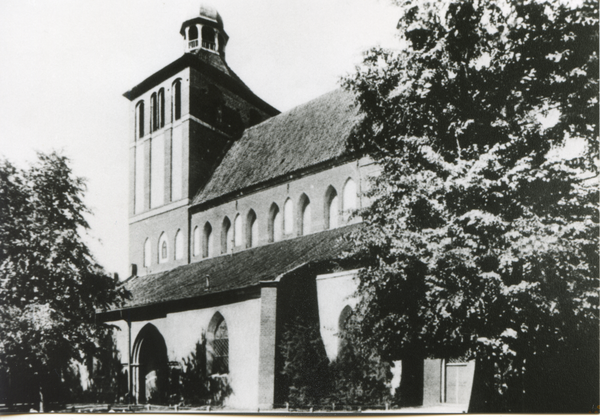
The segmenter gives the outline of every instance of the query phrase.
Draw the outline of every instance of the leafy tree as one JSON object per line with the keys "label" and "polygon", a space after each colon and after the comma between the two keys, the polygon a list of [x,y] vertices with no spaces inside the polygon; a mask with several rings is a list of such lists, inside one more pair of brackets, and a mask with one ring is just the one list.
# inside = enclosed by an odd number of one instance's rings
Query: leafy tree
{"label": "leafy tree", "polygon": [[120,353],[117,348],[115,339],[113,334],[113,330],[106,330],[101,333],[96,342],[97,346],[93,359],[88,359],[88,372],[90,375],[90,385],[87,391],[87,395],[88,399],[94,402],[109,403],[119,402],[120,398],[123,398],[127,392],[127,375],[124,371]]}
{"label": "leafy tree", "polygon": [[[355,253],[367,267],[359,274],[361,302],[356,313],[362,323],[361,342],[389,361],[414,357],[467,357],[478,361],[473,400],[482,404],[471,409],[501,411],[587,411],[598,399],[598,76],[598,2],[591,0],[572,2],[533,0],[423,2],[398,0],[401,16],[398,25],[402,51],[374,49],[366,54],[363,66],[344,84],[355,93],[365,118],[348,146],[369,155],[380,164],[381,174],[372,181],[371,206],[362,212],[365,228],[354,237]],[[562,158],[559,149],[576,141],[585,144],[585,152],[575,158]]]}
{"label": "leafy tree", "polygon": [[[82,361],[96,352],[98,340],[104,336],[109,326],[95,323],[96,309],[105,309],[127,297],[126,291],[118,288],[117,281],[106,274],[96,262],[80,236],[89,228],[85,218],[89,211],[83,201],[85,186],[83,179],[73,176],[67,157],[52,153],[47,155],[39,153],[37,162],[28,169],[20,170],[7,161],[0,162],[0,373],[12,384],[20,382],[23,388],[39,390],[40,410],[43,410],[44,395],[49,395],[62,382],[73,360]],[[12,402],[22,399],[23,395],[13,394]]]}

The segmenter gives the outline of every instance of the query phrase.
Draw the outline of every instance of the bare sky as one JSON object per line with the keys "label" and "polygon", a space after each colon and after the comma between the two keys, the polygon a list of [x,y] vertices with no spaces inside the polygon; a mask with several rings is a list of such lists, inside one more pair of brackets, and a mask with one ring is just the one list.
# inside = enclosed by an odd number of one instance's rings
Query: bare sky
{"label": "bare sky", "polygon": [[[99,262],[109,271],[117,271],[122,276],[127,276],[128,254],[127,232],[129,103],[121,94],[183,54],[183,42],[179,32],[182,21],[198,15],[200,0],[0,0],[0,155],[20,165],[34,159],[36,150],[46,152],[59,149],[71,158],[76,175],[86,177],[88,186],[87,202],[95,214],[89,218],[92,229],[88,242]],[[340,77],[352,71],[361,60],[361,52],[375,45],[394,46],[394,29],[399,16],[397,9],[384,0],[211,0],[210,4],[220,12],[228,35],[227,60],[230,66],[255,93],[280,110],[284,111],[336,88]]]}

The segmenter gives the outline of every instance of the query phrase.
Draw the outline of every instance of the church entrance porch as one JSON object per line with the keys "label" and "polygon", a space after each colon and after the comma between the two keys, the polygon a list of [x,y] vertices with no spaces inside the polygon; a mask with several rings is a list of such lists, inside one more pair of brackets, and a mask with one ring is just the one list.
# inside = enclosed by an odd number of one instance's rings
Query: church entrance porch
{"label": "church entrance porch", "polygon": [[168,366],[167,351],[165,341],[163,337],[155,326],[151,324],[147,324],[139,333],[134,345],[133,352],[133,386],[136,403],[159,403],[164,402],[166,398],[168,375]]}

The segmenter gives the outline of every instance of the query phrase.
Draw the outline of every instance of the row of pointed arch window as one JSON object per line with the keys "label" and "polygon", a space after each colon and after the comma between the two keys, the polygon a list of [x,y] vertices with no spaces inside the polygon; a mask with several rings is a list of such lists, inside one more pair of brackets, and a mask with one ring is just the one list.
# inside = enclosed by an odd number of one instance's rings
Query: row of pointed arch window
{"label": "row of pointed arch window", "polygon": [[[294,214],[294,206],[290,197],[285,201],[282,212],[276,203],[271,204],[268,220],[268,242],[280,241],[284,236],[293,234],[294,228],[294,220],[296,220],[298,237],[311,233],[312,208],[310,200],[306,194],[302,194],[299,201],[299,212],[295,219]],[[248,248],[258,245],[258,223],[256,213],[251,208],[246,216],[245,230],[241,214],[236,215],[233,225],[227,215],[223,220],[221,228],[220,247],[220,254],[226,253],[244,245]],[[196,226],[193,233],[193,255],[205,258],[215,256],[215,250],[213,230],[211,223],[206,222],[203,228]],[[339,203],[337,191],[331,185],[327,190],[325,197],[325,230],[339,227]],[[356,183],[350,178],[346,182],[343,192],[343,209],[346,218],[352,210],[356,209],[357,199]]]}
{"label": "row of pointed arch window", "polygon": [[[299,214],[294,219],[294,206],[290,197],[285,201],[282,212],[276,203],[272,204],[269,212],[268,225],[268,242],[280,241],[284,236],[293,234],[294,226],[294,220],[297,220],[297,234],[301,236],[311,233],[312,208],[310,200],[306,194],[302,194],[299,201]],[[240,247],[245,244],[248,249],[258,244],[258,217],[252,208],[246,215],[245,231],[243,227],[241,214],[236,215],[233,225],[228,217],[224,218],[221,226],[220,253],[227,253],[235,247]],[[193,255],[205,258],[215,256],[213,227],[208,221],[201,231],[197,225],[193,232]],[[339,203],[337,191],[331,185],[325,193],[324,229],[338,228],[339,224]],[[350,177],[344,186],[342,207],[347,216],[356,206],[357,198],[355,182]],[[161,264],[169,261],[170,249],[167,233],[163,232],[158,239],[156,263]],[[178,229],[173,243],[174,253],[174,260],[181,260],[184,256],[184,240],[182,231]],[[148,237],[144,242],[143,259],[143,267],[149,267],[152,263],[152,243]]]}
{"label": "row of pointed arch window", "polygon": [[[152,93],[150,100],[150,131],[152,132],[163,128],[165,124],[165,93],[164,88],[160,88],[158,92]],[[171,121],[175,121],[181,119],[181,79],[177,79],[172,85],[171,96]],[[141,139],[145,134],[145,104],[142,99],[136,104],[135,113],[135,129],[136,139]]]}
{"label": "row of pointed arch window", "polygon": [[[167,235],[163,232],[158,239],[156,261],[160,264],[168,262],[169,260],[170,249]],[[174,253],[174,260],[182,260],[184,256],[184,240],[182,231],[178,230],[175,236],[175,239],[173,243]],[[143,262],[143,267],[149,267],[152,263],[152,247],[150,239],[148,238],[144,241]]]}

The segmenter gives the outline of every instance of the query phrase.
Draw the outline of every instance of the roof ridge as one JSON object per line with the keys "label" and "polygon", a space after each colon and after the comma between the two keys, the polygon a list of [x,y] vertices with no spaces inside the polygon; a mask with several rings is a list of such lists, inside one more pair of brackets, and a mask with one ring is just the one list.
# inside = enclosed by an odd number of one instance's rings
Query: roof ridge
{"label": "roof ridge", "polygon": [[306,102],[296,105],[289,109],[285,111],[280,112],[280,114],[275,115],[267,119],[244,130],[244,134],[249,131],[264,124],[269,122],[274,119],[280,117],[284,117],[288,115],[294,111],[308,106],[315,102],[324,98],[325,97],[337,92],[342,91],[348,92],[342,87],[338,87],[338,88],[328,91]]}

